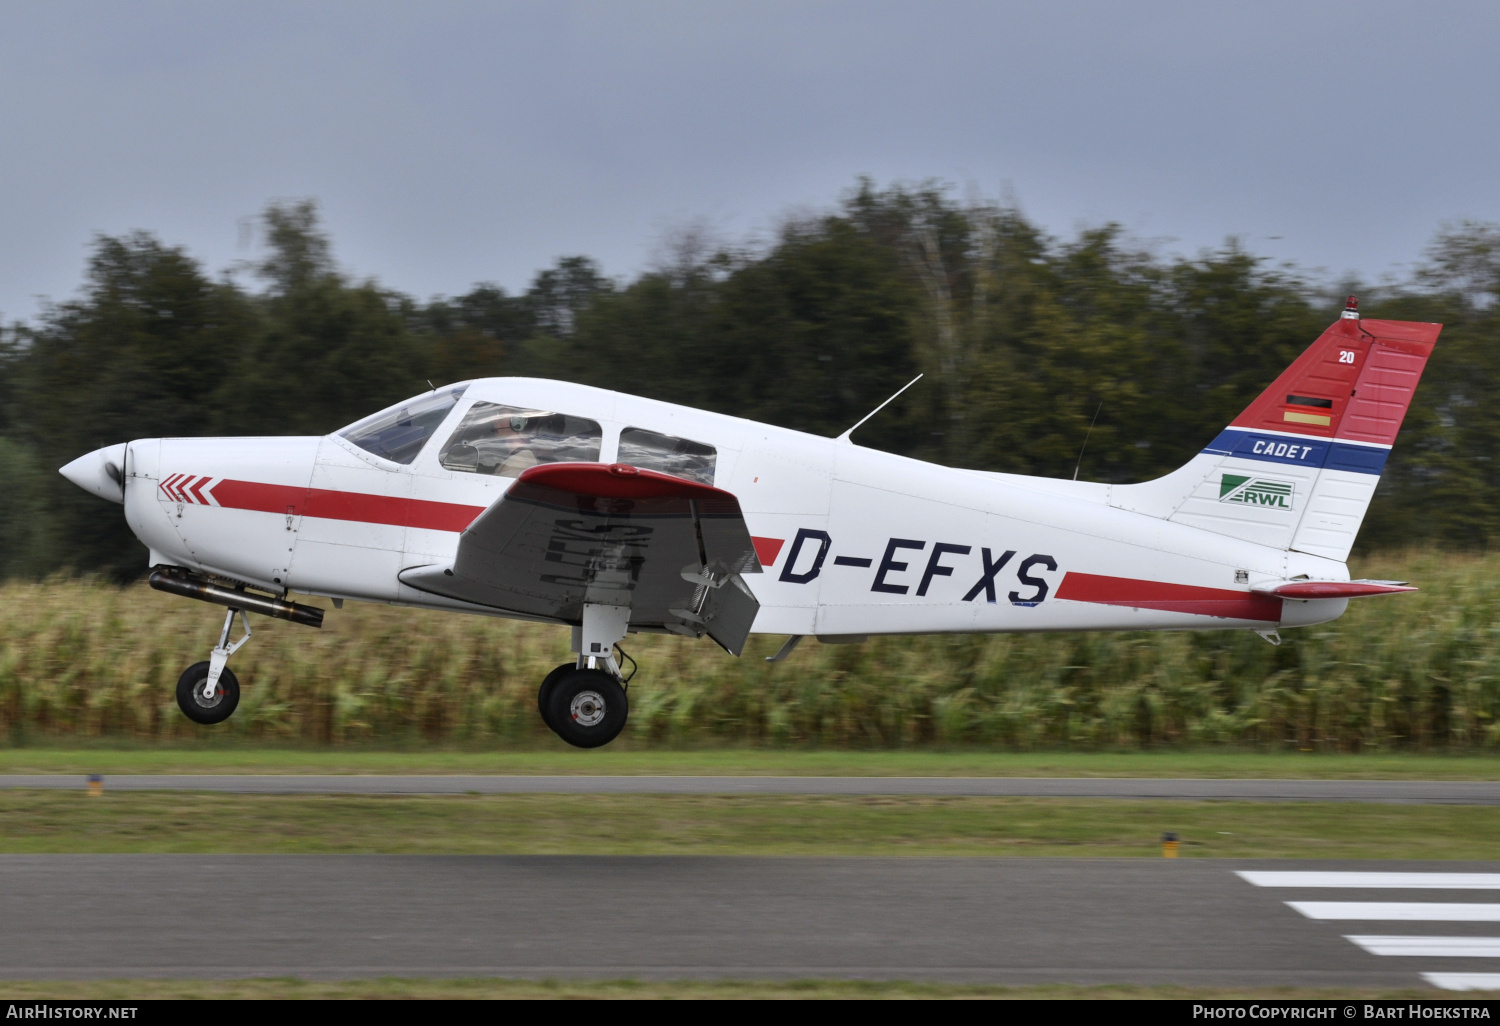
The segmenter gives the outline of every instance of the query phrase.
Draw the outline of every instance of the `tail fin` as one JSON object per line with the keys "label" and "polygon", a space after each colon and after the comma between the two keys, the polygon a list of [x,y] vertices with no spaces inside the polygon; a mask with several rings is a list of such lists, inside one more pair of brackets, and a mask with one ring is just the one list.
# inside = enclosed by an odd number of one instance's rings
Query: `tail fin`
{"label": "tail fin", "polygon": [[1399,429],[1442,326],[1438,324],[1359,319],[1353,298],[1343,315],[1257,399],[1186,466],[1156,481],[1112,489],[1111,504],[1260,544],[1346,560]]}

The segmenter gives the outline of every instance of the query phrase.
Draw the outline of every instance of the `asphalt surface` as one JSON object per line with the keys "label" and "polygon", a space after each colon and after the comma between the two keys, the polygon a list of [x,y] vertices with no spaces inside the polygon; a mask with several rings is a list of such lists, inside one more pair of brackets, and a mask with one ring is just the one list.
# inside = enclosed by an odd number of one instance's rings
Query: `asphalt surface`
{"label": "asphalt surface", "polygon": [[[1288,901],[1406,902],[1484,902],[1500,895],[1500,876],[1460,880],[1469,889],[1445,890],[1429,876],[1408,892],[1390,872],[1496,873],[1500,864],[1226,860],[753,858],[749,857],[0,855],[0,975],[7,978],[464,976],[690,978],[823,977],[997,982],[1170,983],[1193,985],[1427,987],[1422,973],[1497,971],[1500,957],[1455,957],[1456,937],[1480,951],[1497,931],[1495,922],[1377,922],[1311,918]],[[1381,870],[1380,886],[1362,890],[1361,877],[1320,884],[1321,878],[1247,879],[1236,870]],[[1357,915],[1381,917],[1366,904]]]}
{"label": "asphalt surface", "polygon": [[[178,790],[282,794],[716,794],[986,796],[1279,801],[1339,801],[1396,804],[1500,804],[1500,781],[1322,780],[1106,778],[740,776],[430,775],[244,775],[109,775],[102,782],[108,790]],[[86,786],[85,776],[61,774],[25,775],[0,775],[0,789],[80,789]]]}

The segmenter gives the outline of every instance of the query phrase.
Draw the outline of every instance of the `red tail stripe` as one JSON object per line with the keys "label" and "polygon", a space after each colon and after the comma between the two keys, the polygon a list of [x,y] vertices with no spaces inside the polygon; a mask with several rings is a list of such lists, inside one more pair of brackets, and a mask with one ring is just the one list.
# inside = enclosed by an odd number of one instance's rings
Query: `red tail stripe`
{"label": "red tail stripe", "polygon": [[1278,598],[1240,591],[1068,572],[1055,593],[1058,599],[1179,612],[1219,617],[1274,622],[1281,620],[1282,601]]}
{"label": "red tail stripe", "polygon": [[1418,355],[1380,345],[1370,346],[1370,352],[1356,385],[1339,432],[1339,437],[1388,445],[1393,444],[1413,396],[1427,360],[1426,354]]}
{"label": "red tail stripe", "polygon": [[[1231,423],[1231,427],[1252,430],[1267,430],[1392,445],[1442,326],[1418,322],[1341,319],[1333,324]],[[1309,408],[1288,404],[1289,395],[1329,400],[1330,406]]]}
{"label": "red tail stripe", "polygon": [[[1280,375],[1275,382],[1230,423],[1232,427],[1294,432],[1322,437],[1333,437],[1338,429],[1361,368],[1368,355],[1369,341],[1355,326],[1353,320],[1339,320],[1330,327]],[[1329,399],[1332,404],[1328,409],[1296,410],[1294,414],[1326,414],[1328,423],[1285,420],[1288,394]]]}
{"label": "red tail stripe", "polygon": [[268,484],[225,479],[214,486],[214,496],[221,507],[284,514],[303,515],[316,518],[411,527],[460,533],[483,511],[484,507],[361,493]]}

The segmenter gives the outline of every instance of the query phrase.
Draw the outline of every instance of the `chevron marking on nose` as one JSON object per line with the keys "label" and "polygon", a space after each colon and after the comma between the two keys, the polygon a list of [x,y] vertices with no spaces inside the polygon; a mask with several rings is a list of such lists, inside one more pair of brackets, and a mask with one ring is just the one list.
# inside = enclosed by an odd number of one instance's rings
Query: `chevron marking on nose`
{"label": "chevron marking on nose", "polygon": [[210,477],[207,476],[196,479],[196,482],[188,485],[186,490],[194,497],[197,503],[207,505],[211,504],[209,499],[205,497],[201,490],[205,484],[213,479]]}

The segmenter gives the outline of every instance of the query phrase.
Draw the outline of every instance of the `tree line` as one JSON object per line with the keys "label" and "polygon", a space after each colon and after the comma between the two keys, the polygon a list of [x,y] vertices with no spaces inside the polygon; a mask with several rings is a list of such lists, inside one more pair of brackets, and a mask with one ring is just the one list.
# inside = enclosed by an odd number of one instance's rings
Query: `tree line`
{"label": "tree line", "polygon": [[[516,295],[490,283],[427,303],[339,271],[312,201],[270,205],[260,219],[265,257],[250,266],[251,282],[212,273],[182,250],[144,232],[95,240],[79,295],[0,331],[0,577],[77,571],[126,580],[144,571],[145,554],[117,514],[58,476],[56,468],[94,447],[135,438],[178,435],[326,433],[429,386],[478,376],[527,375],[578,381],[832,436],[844,430],[920,371],[926,378],[857,433],[859,443],[962,467],[1119,482],[1146,480],[1181,465],[1278,375],[1337,315],[1345,295],[1249,252],[1236,241],[1193,257],[1165,256],[1135,245],[1113,224],[1054,239],[1010,205],[968,200],[939,185],[879,187],[863,180],[832,209],[787,220],[766,245],[719,244],[685,231],[659,265],[629,281],[610,279],[586,256],[563,258]],[[1500,530],[1500,225],[1468,223],[1443,227],[1409,278],[1360,292],[1365,316],[1444,322],[1444,331],[1360,536],[1363,549],[1425,543],[1482,549]]]}

